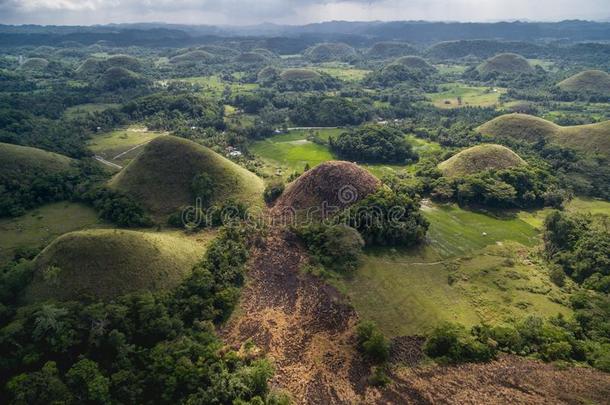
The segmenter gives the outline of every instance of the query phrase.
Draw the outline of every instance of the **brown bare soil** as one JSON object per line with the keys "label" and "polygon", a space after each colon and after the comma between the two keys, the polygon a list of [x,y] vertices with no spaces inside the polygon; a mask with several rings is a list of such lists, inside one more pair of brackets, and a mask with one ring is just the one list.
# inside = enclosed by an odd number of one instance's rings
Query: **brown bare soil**
{"label": "brown bare soil", "polygon": [[310,209],[321,208],[324,203],[329,207],[334,207],[341,209],[356,202],[377,190],[381,183],[377,178],[364,169],[353,163],[342,161],[328,161],[306,172],[288,186],[275,205],[275,210],[278,211],[289,208],[297,211]]}
{"label": "brown bare soil", "polygon": [[390,375],[392,381],[387,387],[380,389],[370,386],[368,380],[370,365],[365,363],[355,349],[355,326],[359,319],[352,308],[336,290],[315,277],[298,270],[307,260],[304,250],[290,233],[274,228],[254,249],[249,264],[248,282],[243,290],[239,309],[220,333],[228,344],[237,349],[250,338],[274,363],[276,370],[271,386],[290,392],[295,404],[561,404],[610,403],[610,375],[591,369],[570,367],[563,370],[554,365],[515,356],[504,356],[494,362],[453,366],[421,365],[423,337],[400,337],[392,340]]}
{"label": "brown bare soil", "polygon": [[516,356],[507,355],[489,363],[440,367],[434,366],[410,368],[404,367],[394,370],[391,374],[393,382],[381,395],[374,399],[379,403],[463,404],[610,404],[610,374],[600,372],[593,369],[570,367],[563,369],[558,366]]}

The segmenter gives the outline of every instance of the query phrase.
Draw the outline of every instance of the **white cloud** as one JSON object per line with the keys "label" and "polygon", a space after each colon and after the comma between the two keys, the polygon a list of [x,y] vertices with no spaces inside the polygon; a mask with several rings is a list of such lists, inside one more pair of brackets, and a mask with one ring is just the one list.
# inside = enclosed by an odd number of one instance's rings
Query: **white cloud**
{"label": "white cloud", "polygon": [[176,23],[207,24],[252,24],[266,21],[295,24],[333,20],[445,20],[478,21],[519,19],[546,20],[556,20],[577,18],[586,19],[610,18],[610,0],[604,0],[390,0],[177,0],[0,0],[0,22],[24,23],[88,24],[95,23],[161,21]]}

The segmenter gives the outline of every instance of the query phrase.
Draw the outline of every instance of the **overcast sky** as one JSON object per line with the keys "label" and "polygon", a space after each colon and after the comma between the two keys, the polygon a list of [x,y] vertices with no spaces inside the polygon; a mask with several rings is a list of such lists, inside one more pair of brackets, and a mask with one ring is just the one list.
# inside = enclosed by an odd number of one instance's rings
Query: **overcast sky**
{"label": "overcast sky", "polygon": [[298,24],[334,20],[396,20],[475,21],[522,20],[553,21],[568,19],[608,20],[610,16],[610,0],[370,0],[201,0],[0,0],[0,23],[19,24],[26,23],[80,25],[131,22],[164,22],[189,24],[240,25],[268,22],[287,24]]}

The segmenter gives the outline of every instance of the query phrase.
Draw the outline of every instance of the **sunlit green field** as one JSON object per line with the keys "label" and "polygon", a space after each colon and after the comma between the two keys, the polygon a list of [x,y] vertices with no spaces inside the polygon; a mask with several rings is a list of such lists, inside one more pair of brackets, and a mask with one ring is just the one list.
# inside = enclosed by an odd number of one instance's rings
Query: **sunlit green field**
{"label": "sunlit green field", "polygon": [[11,259],[16,248],[21,247],[42,247],[49,243],[56,237],[64,233],[87,228],[104,226],[98,219],[96,212],[91,208],[81,204],[65,202],[57,202],[29,211],[21,217],[0,219],[0,264]]}
{"label": "sunlit green field", "polygon": [[539,242],[539,234],[533,226],[517,217],[504,220],[461,209],[456,206],[440,206],[428,203],[423,211],[431,223],[427,243],[418,248],[409,250],[377,249],[367,252],[362,265],[352,276],[336,278],[331,281],[348,296],[362,318],[374,320],[389,336],[420,334],[425,333],[442,321],[456,321],[468,326],[482,322],[497,323],[524,316],[533,312],[543,315],[569,314],[565,294],[550,282],[546,269],[536,264],[536,259],[530,256],[531,247]]}
{"label": "sunlit green field", "polygon": [[353,82],[360,81],[371,71],[369,70],[352,68],[350,67],[316,67],[315,70],[325,73],[329,75],[337,78],[344,81]]}
{"label": "sunlit green field", "polygon": [[[285,177],[295,172],[301,172],[307,163],[311,168],[329,160],[337,159],[326,145],[308,140],[314,137],[326,142],[331,137],[337,136],[345,130],[341,128],[329,128],[325,129],[304,129],[292,130],[288,133],[276,135],[267,139],[253,143],[249,148],[252,153],[267,163],[266,174],[280,174]],[[384,164],[360,164],[379,178],[394,171],[408,170],[413,166],[406,165]],[[415,150],[422,156],[439,150],[440,146],[436,143],[425,141],[412,136],[408,136]]]}
{"label": "sunlit green field", "polygon": [[306,164],[312,167],[329,160],[333,160],[334,156],[327,146],[318,144],[306,139],[307,135],[307,131],[291,131],[290,133],[277,135],[273,137],[255,143],[250,147],[250,151],[264,160],[269,166],[268,171],[287,176],[294,172],[302,172]]}
{"label": "sunlit green field", "polygon": [[493,87],[474,87],[459,83],[441,84],[439,93],[427,93],[427,95],[435,106],[439,108],[456,108],[470,106],[488,107],[497,105],[502,94],[506,93],[506,89]]}
{"label": "sunlit green field", "polygon": [[96,135],[88,143],[88,148],[97,155],[101,156],[105,159],[121,166],[124,166],[139,153],[141,147],[153,139],[165,133],[154,131],[149,131],[144,127],[135,125],[126,128]]}
{"label": "sunlit green field", "polygon": [[237,94],[245,92],[250,92],[258,88],[258,84],[254,83],[240,83],[223,80],[219,75],[213,75],[211,76],[194,77],[175,79],[169,80],[175,82],[184,82],[193,84],[201,87],[201,92],[205,95],[209,95],[217,97],[221,96],[227,87],[229,88],[232,94]]}

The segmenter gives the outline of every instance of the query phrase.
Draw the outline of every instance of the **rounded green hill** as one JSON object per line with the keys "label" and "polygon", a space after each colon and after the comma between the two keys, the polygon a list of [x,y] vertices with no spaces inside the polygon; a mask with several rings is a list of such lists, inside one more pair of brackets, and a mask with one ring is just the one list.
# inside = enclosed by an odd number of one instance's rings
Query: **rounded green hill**
{"label": "rounded green hill", "polygon": [[500,145],[492,144],[479,145],[463,150],[445,161],[440,163],[438,167],[446,177],[464,176],[492,169],[503,169],[525,165],[525,161],[510,149]]}
{"label": "rounded green hill", "polygon": [[402,66],[412,70],[432,71],[436,69],[422,58],[417,56],[404,56],[397,59],[391,64],[393,64]]}
{"label": "rounded green hill", "polygon": [[35,272],[32,283],[26,290],[26,301],[33,302],[52,299],[57,300],[70,300],[88,298],[107,300],[132,292],[141,291],[167,290],[175,287],[190,274],[193,267],[204,255],[204,246],[188,238],[159,233],[104,229],[68,233],[58,238],[42,251],[34,261]]}
{"label": "rounded green hill", "polygon": [[42,174],[48,175],[49,174],[65,172],[69,170],[73,161],[71,158],[58,154],[35,148],[3,143],[0,143],[0,181],[24,181],[33,179]]}
{"label": "rounded green hill", "polygon": [[260,63],[265,63],[269,61],[269,58],[263,54],[255,52],[245,52],[241,54],[235,59],[236,62],[245,63],[257,64]]}
{"label": "rounded green hill", "polygon": [[307,49],[304,53],[304,56],[308,59],[314,62],[339,61],[348,61],[357,56],[357,54],[354,48],[344,43],[321,43]]}
{"label": "rounded green hill", "polygon": [[102,74],[97,81],[97,86],[110,90],[122,89],[135,87],[141,84],[145,81],[139,74],[121,67],[111,67]]}
{"label": "rounded green hill", "polygon": [[140,60],[132,56],[128,55],[119,55],[121,54],[111,56],[103,61],[104,68],[107,69],[115,67],[122,68],[132,71],[137,72],[141,70],[142,66]]}
{"label": "rounded green hill", "polygon": [[210,204],[220,203],[232,198],[242,203],[258,205],[262,205],[263,182],[258,176],[207,148],[188,140],[171,136],[161,136],[148,143],[140,155],[132,161],[110,181],[110,187],[126,193],[137,199],[154,215],[160,217],[173,213],[181,207],[195,204],[195,197],[192,191],[193,178],[201,174],[206,174],[212,183]]}
{"label": "rounded green hill", "polygon": [[610,96],[610,74],[599,70],[589,70],[581,72],[566,79],[559,83],[558,86],[561,90],[569,92],[580,93],[591,93]]}
{"label": "rounded green hill", "polygon": [[401,42],[395,42],[387,41],[385,42],[379,42],[374,44],[366,53],[369,58],[382,59],[394,58],[406,55],[411,55],[417,52],[417,51],[414,47],[407,43]]}
{"label": "rounded green hill", "polygon": [[180,54],[175,56],[170,59],[170,63],[175,64],[182,65],[202,63],[210,63],[214,61],[214,57],[211,53],[201,50],[196,50]]}
{"label": "rounded green hill", "polygon": [[32,58],[29,58],[24,61],[20,66],[19,68],[22,70],[31,71],[38,71],[43,70],[47,67],[49,63],[48,60],[47,60],[43,58],[36,57]]}
{"label": "rounded green hill", "polygon": [[478,131],[485,135],[490,135],[500,139],[509,139],[531,143],[535,143],[543,140],[572,148],[590,154],[599,154],[607,157],[610,156],[610,120],[593,124],[564,127],[535,116],[514,113],[504,115],[495,118],[479,127]]}
{"label": "rounded green hill", "polygon": [[290,68],[292,69],[287,69],[281,72],[280,79],[285,81],[298,80],[319,80],[322,76],[317,72],[311,69],[297,68]]}
{"label": "rounded green hill", "polygon": [[524,57],[520,55],[512,53],[502,53],[504,54],[499,54],[487,60],[478,67],[479,72],[483,75],[486,75],[494,73],[507,74],[534,73],[534,69]]}

